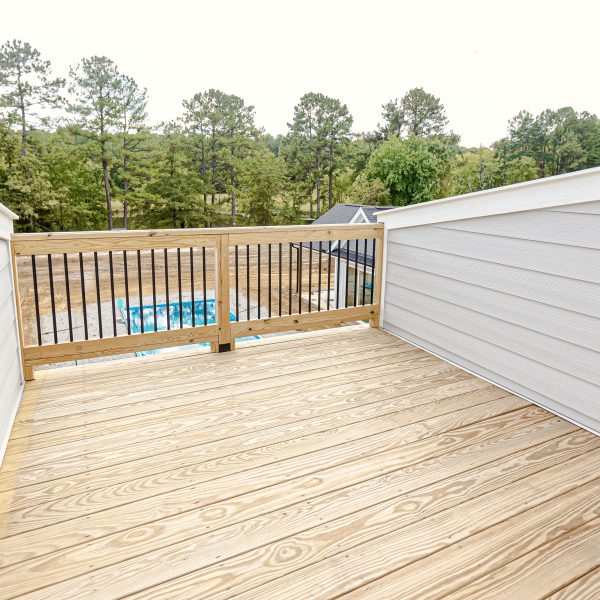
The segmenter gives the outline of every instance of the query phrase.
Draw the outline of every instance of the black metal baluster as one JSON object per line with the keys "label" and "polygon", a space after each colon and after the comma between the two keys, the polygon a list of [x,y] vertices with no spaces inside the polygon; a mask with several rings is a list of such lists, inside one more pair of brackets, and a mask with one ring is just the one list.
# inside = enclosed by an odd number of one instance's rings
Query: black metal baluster
{"label": "black metal baluster", "polygon": [[65,286],[66,291],[67,311],[69,330],[69,338],[72,343],[73,340],[73,329],[72,316],[71,301],[69,279],[68,262],[68,258],[66,253],[63,254],[64,262]]}
{"label": "black metal baluster", "polygon": [[235,315],[236,321],[240,322],[239,305],[239,250],[238,245],[235,245]]}
{"label": "black metal baluster", "polygon": [[317,308],[320,313],[321,310],[321,292],[322,276],[321,272],[322,260],[321,256],[322,250],[322,241],[319,241],[319,252],[318,267],[319,271],[318,278],[318,295]]}
{"label": "black metal baluster", "polygon": [[331,254],[332,242],[330,239],[328,242],[328,247],[327,270],[327,310],[330,310],[330,305],[331,287],[330,288],[331,280]]}
{"label": "black metal baluster", "polygon": [[194,248],[190,247],[190,276],[191,298],[191,309],[192,327],[195,327],[195,302],[194,279],[194,272],[193,253],[193,249]]}
{"label": "black metal baluster", "polygon": [[167,329],[170,330],[171,328],[170,313],[169,288],[168,263],[168,251],[165,247],[164,252],[164,262],[165,280],[166,302]]}
{"label": "black metal baluster", "polygon": [[300,242],[298,248],[298,265],[297,278],[298,296],[299,314],[302,314],[302,246],[303,242]]}
{"label": "black metal baluster", "polygon": [[34,294],[34,299],[36,316],[37,336],[38,341],[38,345],[42,345],[41,329],[40,310],[39,302],[38,285],[37,278],[36,259],[35,255],[31,255],[32,263],[32,271]]}
{"label": "black metal baluster", "polygon": [[182,288],[181,265],[181,252],[180,248],[177,248],[177,262],[178,284],[179,310],[179,318],[180,328],[183,328],[183,307]]}
{"label": "black metal baluster", "polygon": [[272,278],[271,269],[272,267],[271,244],[268,244],[268,317],[271,318],[272,314]]}
{"label": "black metal baluster", "polygon": [[292,285],[293,263],[293,245],[290,241],[289,246],[289,285],[288,296],[289,294],[288,303],[288,314],[291,315],[292,313]]}
{"label": "black metal baluster", "polygon": [[247,313],[246,320],[250,320],[250,260],[250,246],[246,244],[246,307]]}
{"label": "black metal baluster", "polygon": [[96,295],[98,314],[98,322],[99,336],[102,340],[103,337],[102,320],[101,300],[100,287],[99,277],[98,258],[97,252],[94,252],[94,266],[95,270],[96,290]]}
{"label": "black metal baluster", "polygon": [[130,307],[129,288],[128,269],[127,256],[127,252],[125,249],[123,252],[124,282],[125,286],[126,312],[127,332],[131,336],[131,320]]}
{"label": "black metal baluster", "polygon": [[258,313],[258,317],[260,320],[261,312],[261,267],[260,244],[257,244],[257,282],[258,286],[257,293],[257,299],[258,307],[257,309]]}
{"label": "black metal baluster", "polygon": [[312,269],[313,251],[312,246],[313,242],[311,240],[309,243],[309,267],[308,290],[308,313],[312,312]]}
{"label": "black metal baluster", "polygon": [[115,295],[114,290],[114,274],[113,255],[112,251],[109,251],[109,265],[110,277],[111,299],[112,314],[113,330],[113,337],[117,337],[116,316]]}
{"label": "black metal baluster", "polygon": [[207,292],[206,269],[206,249],[204,246],[202,249],[202,258],[203,280],[203,323],[205,327],[207,324]]}
{"label": "black metal baluster", "polygon": [[87,315],[86,298],[85,289],[84,268],[83,255],[80,251],[79,255],[80,273],[80,278],[82,301],[82,308],[84,327],[84,334],[85,340],[88,340],[88,324]]}
{"label": "black metal baluster", "polygon": [[367,269],[367,257],[368,241],[366,238],[364,241],[364,245],[363,268],[363,272],[362,295],[362,304],[364,307],[365,303],[366,281]]}
{"label": "black metal baluster", "polygon": [[336,289],[336,309],[339,309],[339,294],[341,283],[341,240],[338,240],[337,251],[337,266]]}
{"label": "black metal baluster", "polygon": [[156,274],[155,253],[155,249],[151,249],[151,260],[152,282],[153,311],[154,329],[155,333],[158,329],[157,309],[156,290]]}
{"label": "black metal baluster", "polygon": [[278,312],[279,316],[282,316],[282,243],[279,243],[279,252],[278,256],[279,270],[279,275],[278,282],[279,286],[278,303]]}
{"label": "black metal baluster", "polygon": [[373,246],[372,250],[373,252],[371,272],[372,281],[371,284],[371,304],[375,304],[375,299],[373,295],[375,288],[375,270],[376,244],[376,240],[377,239],[373,238]]}
{"label": "black metal baluster", "polygon": [[138,248],[137,253],[137,261],[138,283],[139,306],[140,314],[140,329],[141,333],[144,333],[144,318],[143,295],[142,277],[141,264],[141,252]]}
{"label": "black metal baluster", "polygon": [[353,304],[356,308],[357,304],[358,280],[358,255],[359,249],[358,238],[355,241],[355,266],[354,283],[354,287]]}
{"label": "black metal baluster", "polygon": [[345,284],[345,289],[344,308],[348,308],[348,297],[349,277],[350,255],[350,240],[346,240],[346,261]]}
{"label": "black metal baluster", "polygon": [[53,278],[52,261],[51,254],[48,254],[48,270],[50,290],[51,306],[53,328],[53,332],[54,344],[58,343],[58,337],[56,315],[55,298]]}

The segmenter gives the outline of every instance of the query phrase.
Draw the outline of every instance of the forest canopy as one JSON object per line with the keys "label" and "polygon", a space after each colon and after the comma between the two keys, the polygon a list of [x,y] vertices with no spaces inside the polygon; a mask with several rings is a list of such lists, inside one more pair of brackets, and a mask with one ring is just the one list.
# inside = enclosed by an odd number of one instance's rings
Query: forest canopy
{"label": "forest canopy", "polygon": [[358,132],[353,129],[353,117],[344,101],[314,92],[305,93],[291,109],[287,133],[272,136],[256,124],[254,107],[239,96],[215,89],[204,89],[181,101],[181,112],[166,123],[150,123],[147,114],[148,94],[143,85],[105,56],[82,57],[64,76],[54,74],[50,61],[26,42],[13,39],[0,47],[0,201],[21,216],[16,227],[22,231],[38,231],[160,227],[192,227],[309,222],[339,202],[381,205],[407,205],[573,171],[600,165],[600,121],[596,115],[566,107],[545,110],[536,115],[523,109],[508,122],[506,136],[488,147],[468,148],[460,145],[460,136],[451,130],[442,100],[421,88],[408,89],[401,98],[382,103],[381,122],[375,131]]}

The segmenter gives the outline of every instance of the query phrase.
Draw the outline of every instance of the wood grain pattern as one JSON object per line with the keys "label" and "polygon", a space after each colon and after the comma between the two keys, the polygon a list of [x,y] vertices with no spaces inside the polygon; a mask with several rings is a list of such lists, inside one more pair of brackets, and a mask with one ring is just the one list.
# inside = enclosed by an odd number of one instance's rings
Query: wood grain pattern
{"label": "wood grain pattern", "polygon": [[[496,599],[509,597],[514,598],[546,597],[600,565],[600,518],[596,518],[582,526],[561,536],[514,561],[494,572],[494,577],[481,580],[463,588],[460,593],[449,597],[455,599],[460,598],[477,598]],[[599,486],[596,485],[595,513],[598,514],[597,497]],[[579,596],[575,595],[572,600],[579,600]]]}
{"label": "wood grain pattern", "polygon": [[[254,343],[231,353],[205,353],[123,361],[115,364],[56,370],[27,385],[23,405],[9,448],[8,468],[0,470],[0,586],[3,598],[207,598],[336,598],[344,595],[374,598],[436,598],[465,592],[476,598],[498,595],[538,599],[572,588],[591,598],[598,585],[594,522],[599,522],[600,439],[377,329],[363,326]],[[543,564],[550,550],[557,556],[551,577]],[[526,564],[533,581],[520,574]],[[487,575],[505,572],[501,581]]]}
{"label": "wood grain pattern", "polygon": [[[248,430],[258,429],[264,419],[271,416],[270,411],[275,411],[293,422],[296,413],[299,420],[324,413],[385,398],[407,393],[420,384],[424,389],[447,382],[467,379],[463,372],[449,367],[432,364],[413,368],[405,361],[390,367],[388,382],[377,376],[369,377],[369,372],[362,372],[363,377],[355,376],[349,383],[326,385],[329,381],[320,379],[310,382],[298,393],[291,392],[283,393],[279,387],[274,390],[266,390],[256,403],[248,404],[246,395],[234,395],[212,402],[198,402],[129,416],[119,416],[119,410],[112,411],[102,422],[84,422],[70,427],[43,432],[31,431],[28,450],[81,441],[81,447],[94,445],[94,439],[133,429],[136,435],[153,424],[165,426],[170,433],[169,425],[176,425],[178,421],[188,426],[201,424],[205,434],[208,427],[221,423],[227,423],[251,416],[257,416],[251,422],[245,421],[240,424]],[[465,390],[486,386],[481,382],[471,382],[465,383]],[[289,401],[293,398],[295,402],[291,413]]]}
{"label": "wood grain pattern", "polygon": [[[114,385],[114,378],[135,379],[141,374],[149,381],[160,383],[163,377],[177,375],[182,376],[219,362],[226,368],[231,364],[248,361],[273,352],[283,353],[287,354],[296,347],[287,335],[238,343],[240,351],[232,355],[225,361],[219,357],[210,355],[207,348],[194,349],[190,351],[176,351],[167,354],[146,356],[141,364],[137,357],[111,361],[111,369],[107,370],[104,363],[91,363],[63,368],[59,371],[49,371],[44,386],[45,391],[44,398],[49,399],[57,396],[61,397],[71,391],[82,393],[87,391]],[[360,338],[365,326],[359,324],[340,329],[332,329],[294,334],[294,339],[300,335],[307,350],[306,354],[319,347],[329,345],[338,340],[338,336],[343,335],[342,343],[350,343]],[[371,336],[368,343],[374,342],[376,338]],[[378,332],[384,337],[385,332]],[[202,362],[197,359],[202,356]]]}
{"label": "wood grain pattern", "polygon": [[[355,547],[350,551],[338,554],[264,585],[260,591],[253,590],[238,596],[240,600],[252,597],[259,593],[264,597],[280,597],[286,594],[290,597],[336,597],[442,549],[462,541],[487,528],[502,522],[521,512],[537,507],[550,500],[597,479],[597,465],[600,466],[600,449],[581,457],[528,477],[528,486],[519,481],[504,487],[491,496],[485,495],[467,501],[458,506],[405,527],[402,532],[392,532]],[[332,573],[337,573],[337,577],[327,577]],[[526,570],[522,570],[522,575],[529,576]]]}
{"label": "wood grain pattern", "polygon": [[219,236],[216,247],[215,278],[216,318],[218,326],[218,338],[211,347],[213,351],[219,352],[221,344],[229,344],[232,351],[235,344],[235,337],[232,337],[230,318],[230,292],[229,269],[229,234],[224,234]]}
{"label": "wood grain pattern", "polygon": [[336,327],[342,324],[359,320],[369,320],[378,318],[380,305],[376,304],[309,313],[244,321],[231,324],[232,337],[238,337],[303,329],[310,328],[323,328]]}
{"label": "wood grain pattern", "polygon": [[[193,457],[192,446],[217,443],[229,450],[231,442],[224,442],[224,434],[242,442],[245,436],[254,443],[271,434],[273,442],[284,436],[293,437],[303,431],[316,431],[326,423],[331,424],[374,416],[381,411],[391,411],[438,400],[444,393],[448,396],[485,388],[485,384],[468,380],[459,373],[441,371],[438,375],[430,368],[409,371],[411,375],[395,376],[396,382],[390,386],[379,386],[377,381],[370,380],[356,386],[356,390],[347,387],[337,398],[330,388],[304,395],[291,411],[287,403],[278,403],[275,398],[258,407],[241,405],[214,415],[200,414],[198,420],[191,416],[181,416],[176,446],[168,442],[169,436],[158,437],[154,444],[151,430],[141,428],[150,438],[138,443],[137,434],[128,430],[114,433],[125,436],[119,451],[104,448],[99,444],[91,447],[91,459],[96,461],[94,471],[99,474],[102,467],[125,462],[131,463],[139,459],[138,467],[143,469],[156,460],[166,463],[169,456]],[[17,487],[75,474],[69,467],[77,465],[77,457],[83,455],[74,444],[74,460],[68,456],[54,463],[43,462],[21,470]],[[203,426],[203,437],[198,439],[197,426]],[[31,442],[42,436],[31,436]],[[163,427],[167,426],[158,420],[157,424]],[[104,439],[112,437],[108,432]]]}
{"label": "wood grain pattern", "polygon": [[596,600],[600,595],[600,566],[582,577],[575,580],[553,594],[546,600],[570,600],[574,599],[581,600]]}
{"label": "wood grain pattern", "polygon": [[23,359],[25,366],[30,366],[47,364],[126,353],[131,353],[145,350],[214,341],[218,336],[218,329],[217,325],[202,326],[142,333],[125,336],[70,342],[39,346],[27,346],[23,348]]}
{"label": "wood grain pattern", "polygon": [[[396,491],[402,491],[400,495],[344,517],[341,513],[335,521],[319,525],[280,542],[275,542],[236,556],[224,563],[215,562],[209,567],[161,584],[151,591],[150,597],[192,597],[189,592],[194,590],[195,597],[222,599],[231,594],[242,594],[262,596],[260,584],[265,583],[344,552],[387,533],[396,532],[398,537],[404,534],[400,528],[416,523],[459,505],[467,498],[471,498],[498,490],[503,485],[511,484],[522,475],[531,475],[567,458],[553,453],[562,443],[551,443],[534,450],[530,449],[492,462],[483,467],[454,475],[451,468],[436,480],[434,473],[418,472],[415,480],[411,471],[404,473],[406,481],[402,481],[400,473],[395,477]],[[393,598],[405,598],[396,589]],[[541,463],[528,461],[534,454]],[[445,468],[451,466],[442,459]],[[436,481],[430,485],[424,485],[428,481]],[[423,584],[423,571],[419,578]],[[222,591],[227,580],[226,592]],[[250,565],[256,568],[249,572]]]}
{"label": "wood grain pattern", "polygon": [[[202,581],[209,582],[213,574],[223,572],[220,564],[215,565],[215,553],[220,561],[227,559],[228,576],[235,575],[235,592],[239,593],[244,587],[243,582],[255,586],[262,576],[272,577],[270,541],[284,534],[297,536],[297,544],[305,550],[295,559],[286,560],[280,571],[285,572],[369,539],[459,504],[465,495],[479,495],[508,484],[521,476],[524,463],[528,464],[528,474],[549,466],[547,460],[553,455],[555,460],[566,459],[550,444],[532,461],[527,460],[533,453],[529,451],[456,476],[456,472],[465,468],[465,461],[448,461],[442,456],[435,470],[420,463],[415,471],[394,471],[390,475],[352,485],[299,502],[236,524],[230,524],[215,531],[194,535],[197,510],[156,525],[151,539],[146,535],[149,525],[112,536],[107,536],[98,542],[83,545],[52,555],[52,577],[43,567],[49,559],[31,560],[11,570],[17,574],[15,583],[21,591],[25,588],[20,581],[23,570],[27,570],[27,589],[33,589],[42,582],[47,585],[56,580],[66,579],[87,572],[87,561],[93,557],[95,566],[100,567],[103,560],[109,567],[94,572],[94,581],[105,590],[110,581],[125,574],[147,581],[150,576],[143,571],[151,561],[161,561],[165,566],[159,577],[163,579],[188,571],[191,559],[195,566],[213,567],[202,572]],[[477,457],[467,455],[480,465],[501,449],[501,444],[491,446]],[[119,567],[114,566],[114,547],[127,550],[130,559]],[[244,554],[254,550],[252,562],[262,566],[257,574],[255,569],[248,571],[249,557]],[[171,541],[170,546],[150,555],[154,548],[163,544],[165,540]],[[205,597],[212,597],[219,592],[206,585]],[[165,588],[163,597],[178,597],[177,592]],[[54,594],[62,595],[61,587],[46,590]],[[527,437],[522,434],[515,440],[522,445]],[[8,582],[10,569],[1,571]],[[216,583],[222,578],[217,574],[212,581]],[[446,479],[439,484],[440,474]],[[375,491],[378,501],[373,505]]]}
{"label": "wood grain pattern", "polygon": [[[134,477],[138,478],[192,465],[196,462],[226,456],[231,453],[231,444],[235,442],[237,450],[250,450],[288,441],[324,431],[385,416],[393,417],[398,411],[411,411],[407,418],[414,419],[418,417],[424,420],[429,417],[455,411],[458,406],[474,406],[507,396],[506,392],[468,380],[406,395],[395,393],[393,388],[384,389],[385,394],[381,400],[360,404],[355,408],[329,413],[321,417],[293,420],[282,424],[284,415],[289,417],[289,409],[283,409],[270,418],[263,416],[234,422],[228,428],[221,425],[209,428],[199,446],[197,431],[201,423],[186,422],[184,430],[191,428],[191,436],[185,436],[174,428],[173,432],[181,441],[181,446],[188,445],[185,451],[160,452],[160,443],[153,445],[143,442],[140,430],[134,431],[132,435],[141,446],[140,451],[127,445],[125,460],[120,466],[110,465],[104,468],[97,467],[92,471],[26,486],[12,491],[11,511],[85,491],[101,488],[107,485],[128,482]],[[153,429],[147,432],[148,441],[153,439]],[[423,406],[421,411],[412,410],[418,406]],[[0,498],[10,492],[0,492]],[[107,441],[107,445],[113,445],[115,441]],[[155,448],[156,455],[149,454]],[[407,390],[411,389],[407,382]]]}
{"label": "wood grain pattern", "polygon": [[[522,513],[471,537],[465,542],[453,545],[422,560],[418,561],[348,595],[351,599],[366,598],[389,599],[401,597],[405,599],[421,599],[462,598],[467,597],[466,589],[481,577],[495,571],[528,552],[540,548],[561,536],[582,526],[600,516],[600,505],[597,501],[600,482],[595,481]],[[423,572],[436,572],[436,581],[423,581]],[[487,597],[482,590],[473,597]],[[519,592],[508,597],[527,597]]]}
{"label": "wood grain pattern", "polygon": [[248,244],[311,241],[346,239],[362,239],[382,236],[383,224],[343,224],[331,225],[257,227],[194,229],[174,229],[117,231],[83,232],[60,232],[21,234],[14,234],[13,240],[16,256],[27,256],[35,254],[130,250],[154,248],[215,247],[221,235],[230,235],[231,244]]}
{"label": "wood grain pattern", "polygon": [[[289,461],[305,470],[313,460],[320,460],[320,464],[341,464],[358,452],[377,454],[383,448],[401,447],[432,436],[477,423],[483,419],[499,416],[521,409],[526,417],[541,417],[537,409],[523,408],[527,402],[514,398],[502,398],[485,404],[420,421],[419,414],[412,418],[410,413],[387,416],[323,431],[267,446],[238,451],[233,454],[212,458],[183,467],[162,472],[156,475],[112,485],[65,498],[54,498],[30,508],[18,509],[7,513],[6,532],[12,534],[65,521],[79,515],[84,515],[129,503],[130,510],[133,502],[152,498],[163,493],[185,492],[189,487],[217,479],[221,480],[210,488],[226,496],[256,484],[262,474],[260,468],[268,470],[267,483],[271,484],[288,475]],[[223,491],[220,486],[226,476],[228,483]],[[303,461],[306,452],[310,455],[311,461]],[[252,468],[252,480],[247,477]]]}

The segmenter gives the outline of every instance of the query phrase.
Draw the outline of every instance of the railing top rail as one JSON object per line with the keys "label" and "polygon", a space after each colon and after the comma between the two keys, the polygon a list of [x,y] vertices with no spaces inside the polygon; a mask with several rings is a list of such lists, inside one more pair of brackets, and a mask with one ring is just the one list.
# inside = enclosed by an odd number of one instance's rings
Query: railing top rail
{"label": "railing top rail", "polygon": [[230,245],[287,242],[295,242],[346,239],[382,238],[384,225],[378,224],[339,224],[217,228],[96,231],[29,233],[13,234],[12,239],[16,256],[30,256],[35,254],[130,250],[160,248],[215,247],[220,236],[228,235]]}

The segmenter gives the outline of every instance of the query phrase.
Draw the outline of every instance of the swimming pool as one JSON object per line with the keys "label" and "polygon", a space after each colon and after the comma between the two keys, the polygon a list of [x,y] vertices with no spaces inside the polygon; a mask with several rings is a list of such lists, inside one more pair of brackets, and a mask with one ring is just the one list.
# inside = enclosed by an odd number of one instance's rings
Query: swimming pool
{"label": "swimming pool", "polygon": [[[149,332],[167,330],[170,324],[170,329],[180,329],[180,315],[184,327],[193,327],[192,309],[196,326],[204,325],[204,313],[206,309],[206,325],[216,323],[216,308],[214,299],[207,299],[206,303],[202,300],[195,300],[192,307],[192,301],[185,301],[181,303],[182,310],[180,314],[180,305],[178,301],[170,303],[167,310],[167,303],[156,304],[156,330],[155,326],[155,316],[154,305],[143,305],[141,312],[139,306],[129,306],[129,314],[132,333],[141,333],[143,324],[143,332]],[[209,346],[209,342],[167,348],[141,351],[135,354],[139,356],[148,355],[178,350]],[[118,298],[118,307],[125,322],[127,321],[127,307],[123,298]],[[252,336],[239,339],[241,340],[260,339],[260,336]],[[230,318],[232,322],[236,321],[234,313],[230,313]]]}

